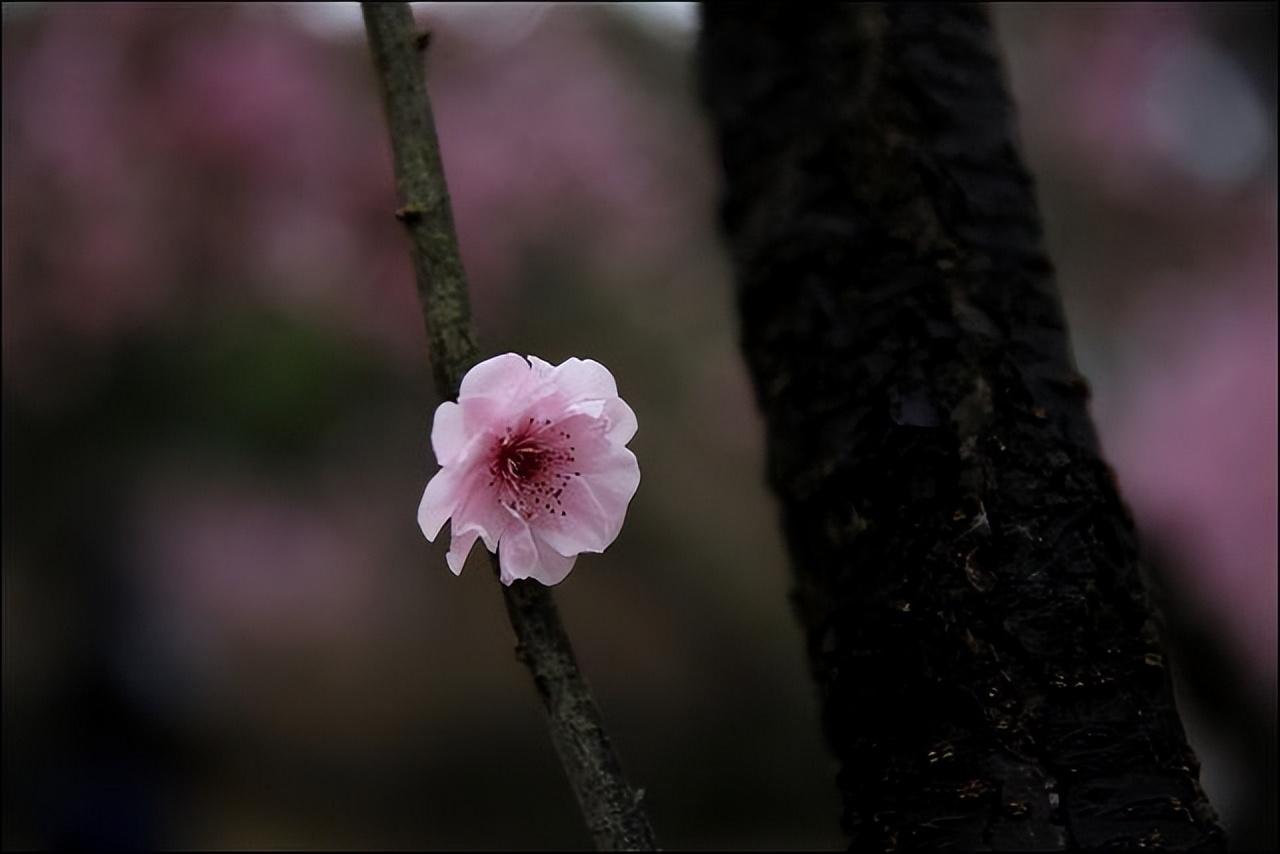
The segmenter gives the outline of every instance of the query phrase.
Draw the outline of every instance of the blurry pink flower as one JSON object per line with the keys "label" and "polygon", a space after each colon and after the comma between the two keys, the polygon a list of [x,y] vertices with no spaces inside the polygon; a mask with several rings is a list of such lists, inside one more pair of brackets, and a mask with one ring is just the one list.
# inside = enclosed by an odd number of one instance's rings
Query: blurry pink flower
{"label": "blurry pink flower", "polygon": [[431,439],[441,469],[426,486],[417,516],[426,539],[433,541],[446,519],[451,518],[451,543],[446,561],[457,575],[478,536],[489,550],[499,552],[502,583],[531,578],[551,586],[566,578],[580,552],[602,552],[617,536],[640,477],[636,457],[624,446],[636,433],[637,421],[632,409],[618,397],[615,380],[608,370],[595,361],[570,358],[557,367],[530,355],[528,361],[511,352],[477,364],[463,378],[458,403],[444,402],[436,410]]}

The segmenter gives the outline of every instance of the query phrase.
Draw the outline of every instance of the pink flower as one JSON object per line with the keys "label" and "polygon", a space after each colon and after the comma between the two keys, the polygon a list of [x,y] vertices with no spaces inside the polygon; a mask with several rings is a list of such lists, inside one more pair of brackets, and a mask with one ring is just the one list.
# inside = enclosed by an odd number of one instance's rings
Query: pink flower
{"label": "pink flower", "polygon": [[430,440],[441,468],[426,486],[417,516],[426,539],[433,541],[446,519],[452,519],[448,566],[458,575],[477,537],[499,554],[502,583],[531,578],[551,586],[566,578],[580,552],[602,552],[617,536],[640,477],[636,458],[625,446],[638,429],[635,414],[619,396],[613,375],[596,361],[571,358],[558,366],[508,353],[477,364],[463,377],[458,403],[443,402],[436,411]]}

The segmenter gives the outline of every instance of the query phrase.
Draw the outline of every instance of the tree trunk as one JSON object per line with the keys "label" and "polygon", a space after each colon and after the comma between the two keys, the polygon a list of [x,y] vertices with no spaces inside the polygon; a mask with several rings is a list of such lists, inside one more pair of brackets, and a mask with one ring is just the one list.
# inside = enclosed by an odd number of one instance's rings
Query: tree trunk
{"label": "tree trunk", "polygon": [[1033,188],[1013,143],[1012,113],[984,9],[970,5],[712,5],[705,7],[700,57],[704,97],[717,131],[726,174],[722,213],[737,274],[742,343],[767,425],[769,480],[780,501],[796,582],[794,597],[821,696],[828,739],[839,761],[845,828],[855,848],[1058,849],[1077,846],[1224,847],[1225,839],[1198,782],[1198,762],[1187,745],[1143,582],[1134,531],[1087,414],[1088,386],[1075,370],[1053,273],[1044,251]]}

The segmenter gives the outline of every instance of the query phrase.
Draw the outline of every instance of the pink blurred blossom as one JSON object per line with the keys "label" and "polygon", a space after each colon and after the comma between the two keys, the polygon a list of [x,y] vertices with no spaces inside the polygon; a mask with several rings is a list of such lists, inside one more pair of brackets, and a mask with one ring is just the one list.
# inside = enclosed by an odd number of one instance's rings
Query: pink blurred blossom
{"label": "pink blurred blossom", "polygon": [[1022,38],[1005,41],[1012,51],[1012,82],[1020,107],[1023,132],[1038,156],[1052,158],[1056,167],[1112,202],[1175,218],[1181,205],[1195,204],[1200,194],[1236,190],[1261,170],[1273,136],[1266,130],[1260,97],[1230,56],[1202,33],[1197,11],[1192,5],[1116,3],[1112,4],[1026,7],[1005,12]]}
{"label": "pink blurred blossom", "polygon": [[1195,275],[1213,279],[1216,288],[1197,292],[1168,279],[1165,287],[1146,288],[1131,320],[1132,348],[1146,353],[1122,400],[1102,395],[1098,402],[1099,427],[1140,526],[1169,550],[1180,581],[1201,601],[1242,657],[1274,697],[1277,660],[1277,323],[1275,198],[1272,194],[1262,205],[1241,253],[1218,256],[1214,266]]}
{"label": "pink blurred blossom", "polygon": [[[304,496],[245,475],[194,476],[190,471],[160,470],[143,478],[132,513],[134,544],[131,562],[151,612],[173,633],[173,642],[188,646],[211,663],[232,657],[239,652],[357,644],[374,633],[382,605],[381,575],[374,569],[388,564],[398,530],[367,496],[381,494],[374,488],[355,501],[330,489],[313,490]],[[347,476],[345,487],[361,492],[359,481]]]}
{"label": "pink blurred blossom", "polygon": [[336,58],[365,58],[309,36],[283,15],[252,17],[236,7],[99,6],[47,7],[27,39],[6,44],[5,68],[4,295],[5,381],[18,388],[58,387],[48,355],[52,350],[78,352],[80,361],[107,359],[116,340],[142,327],[171,324],[186,307],[264,303],[340,319],[348,329],[420,360],[422,331],[412,312],[413,290],[402,296],[409,263],[389,212],[394,208],[389,155],[377,99],[351,81],[350,69]]}
{"label": "pink blurred blossom", "polygon": [[[712,191],[711,171],[673,174],[673,164],[699,161],[687,155],[705,144],[690,122],[638,83],[600,35],[598,17],[554,7],[518,40],[496,46],[471,39],[495,21],[473,20],[470,30],[444,16],[430,23],[437,33],[428,62],[428,80],[465,259],[473,280],[490,284],[513,280],[527,244],[560,230],[591,234],[595,240],[579,243],[578,250],[613,268],[644,267],[680,243]],[[499,8],[488,13],[495,20],[507,13]]]}
{"label": "pink blurred blossom", "polygon": [[[396,205],[385,125],[362,38],[333,41],[309,34],[285,9],[250,10],[237,6],[103,5],[45,6],[6,43],[4,89],[4,378],[12,389],[71,389],[68,365],[106,361],[121,336],[172,322],[184,312],[228,305],[265,305],[342,325],[405,365],[421,365],[425,347],[403,236],[391,216]],[[603,39],[607,9],[531,9],[520,15],[477,7],[467,14],[441,15],[427,73],[476,306],[505,302],[525,275],[528,248],[575,233],[581,262],[607,272],[652,270],[681,245],[689,228],[710,228],[710,177],[672,154],[705,145],[689,112],[658,101]]]}

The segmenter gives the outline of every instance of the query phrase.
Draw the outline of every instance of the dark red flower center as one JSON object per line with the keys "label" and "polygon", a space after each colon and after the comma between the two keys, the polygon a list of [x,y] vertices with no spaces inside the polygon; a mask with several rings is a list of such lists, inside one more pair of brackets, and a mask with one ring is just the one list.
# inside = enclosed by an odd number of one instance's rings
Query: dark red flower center
{"label": "dark red flower center", "polygon": [[505,439],[500,443],[492,465],[493,470],[509,479],[517,481],[527,481],[535,478],[545,467],[548,449],[530,438],[513,441]]}
{"label": "dark red flower center", "polygon": [[507,428],[505,435],[497,439],[490,460],[488,487],[498,489],[499,500],[528,521],[542,515],[566,515],[561,497],[571,478],[580,476],[579,472],[573,470],[576,459],[571,433],[553,427],[549,419],[539,423],[531,418],[518,429]]}

